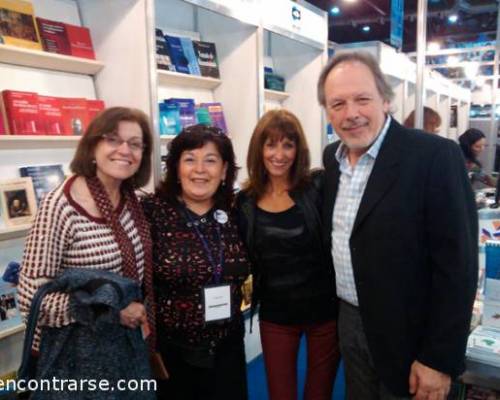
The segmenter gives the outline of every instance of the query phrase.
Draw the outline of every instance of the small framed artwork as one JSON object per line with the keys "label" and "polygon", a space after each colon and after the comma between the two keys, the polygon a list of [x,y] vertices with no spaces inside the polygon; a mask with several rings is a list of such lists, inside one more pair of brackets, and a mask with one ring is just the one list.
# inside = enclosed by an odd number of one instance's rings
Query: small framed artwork
{"label": "small framed artwork", "polygon": [[15,178],[17,179],[4,180],[0,180],[0,203],[2,210],[1,214],[6,226],[12,226],[26,224],[30,223],[34,220],[37,208],[33,185],[31,179],[32,178]]}
{"label": "small framed artwork", "polygon": [[23,321],[19,309],[17,295],[17,291],[16,287],[6,283],[0,280],[0,335],[5,330],[20,325]]}

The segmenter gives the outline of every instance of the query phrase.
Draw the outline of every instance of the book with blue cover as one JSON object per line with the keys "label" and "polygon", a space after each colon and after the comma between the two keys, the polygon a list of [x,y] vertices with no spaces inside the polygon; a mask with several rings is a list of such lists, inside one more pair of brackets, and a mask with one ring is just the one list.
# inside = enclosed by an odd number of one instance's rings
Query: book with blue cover
{"label": "book with blue cover", "polygon": [[200,70],[202,76],[204,76],[216,78],[220,78],[219,68],[216,50],[215,43],[200,41],[193,41],[193,46],[197,57],[198,63]]}
{"label": "book with blue cover", "polygon": [[198,64],[198,59],[195,52],[193,45],[193,41],[189,38],[184,37],[180,37],[180,42],[184,52],[184,54],[188,62],[188,67],[190,75],[201,75],[200,68]]}
{"label": "book with blue cover", "polygon": [[180,106],[176,103],[164,103],[159,103],[160,123],[160,136],[167,135],[175,135],[181,132],[180,111]]}
{"label": "book with blue cover", "polygon": [[27,166],[19,168],[21,177],[30,177],[33,183],[37,205],[38,205],[45,195],[57,187],[63,182],[65,177],[62,166],[63,165],[58,164],[54,165],[45,165]]}
{"label": "book with blue cover", "polygon": [[500,241],[492,240],[488,240],[485,244],[486,263],[485,272],[485,299],[496,301],[500,301]]}
{"label": "book with blue cover", "polygon": [[175,71],[175,67],[172,63],[170,56],[169,49],[167,42],[162,30],[157,27],[155,31],[156,35],[156,56],[157,68],[164,70]]}
{"label": "book with blue cover", "polygon": [[165,38],[167,42],[171,61],[175,67],[175,71],[181,73],[190,74],[189,66],[189,62],[184,52],[181,42],[180,38],[175,36],[165,35]]}
{"label": "book with blue cover", "polygon": [[195,104],[194,99],[190,98],[171,98],[163,101],[167,104],[176,104],[179,106],[180,116],[180,121],[182,128],[197,124],[196,123]]}

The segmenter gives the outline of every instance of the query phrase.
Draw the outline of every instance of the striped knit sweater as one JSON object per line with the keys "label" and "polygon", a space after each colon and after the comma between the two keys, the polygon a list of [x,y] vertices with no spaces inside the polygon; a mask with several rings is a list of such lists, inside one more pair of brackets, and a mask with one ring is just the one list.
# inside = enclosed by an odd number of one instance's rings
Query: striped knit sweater
{"label": "striped knit sweater", "polygon": [[[91,216],[70,196],[70,188],[76,177],[71,177],[62,185],[45,196],[41,203],[33,226],[27,239],[22,263],[18,290],[20,309],[24,316],[28,314],[32,298],[39,287],[60,274],[67,268],[83,268],[102,269],[121,274],[121,255],[112,231],[105,223],[103,219]],[[67,294],[60,293],[46,295],[41,307],[37,331],[32,350],[38,350],[40,341],[40,326],[59,327],[67,325],[72,322],[68,312],[69,298]],[[123,201],[116,211],[120,213],[120,221],[134,246],[140,280],[143,280],[144,255],[141,240],[130,213]]]}

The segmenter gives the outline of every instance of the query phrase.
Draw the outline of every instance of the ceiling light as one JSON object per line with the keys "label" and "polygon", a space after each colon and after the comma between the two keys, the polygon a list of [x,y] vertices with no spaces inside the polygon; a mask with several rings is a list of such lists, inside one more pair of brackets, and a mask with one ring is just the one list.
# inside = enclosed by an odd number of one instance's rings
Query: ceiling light
{"label": "ceiling light", "polygon": [[470,79],[475,79],[477,74],[479,70],[479,63],[477,62],[468,62],[464,67],[464,72],[467,78]]}
{"label": "ceiling light", "polygon": [[332,15],[336,15],[340,14],[340,10],[339,7],[335,6],[331,8],[330,12]]}
{"label": "ceiling light", "polygon": [[440,50],[440,44],[437,42],[429,42],[427,47],[427,51],[430,52],[435,52],[439,50]]}
{"label": "ceiling light", "polygon": [[486,81],[484,77],[482,76],[480,76],[476,78],[475,81],[476,86],[481,87],[484,85],[485,85]]}
{"label": "ceiling light", "polygon": [[448,16],[448,21],[451,23],[456,23],[458,20],[458,15],[454,14]]}
{"label": "ceiling light", "polygon": [[450,67],[454,67],[458,66],[458,65],[460,61],[458,57],[459,56],[454,56],[452,55],[447,57],[447,63]]}
{"label": "ceiling light", "polygon": [[364,32],[370,32],[370,28],[371,30],[370,26],[366,25],[365,26],[364,25],[362,29],[363,31]]}
{"label": "ceiling light", "polygon": [[358,1],[356,0],[342,0],[346,3],[355,3]]}

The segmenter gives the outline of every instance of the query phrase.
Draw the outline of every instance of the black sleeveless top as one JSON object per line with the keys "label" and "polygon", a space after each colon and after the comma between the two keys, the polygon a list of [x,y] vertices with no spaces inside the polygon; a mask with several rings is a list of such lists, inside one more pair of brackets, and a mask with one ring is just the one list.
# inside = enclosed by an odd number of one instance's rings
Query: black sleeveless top
{"label": "black sleeveless top", "polygon": [[322,263],[320,243],[315,242],[312,234],[308,231],[303,214],[298,206],[294,206],[282,212],[268,212],[257,207],[256,213],[255,236],[255,248],[260,256],[261,286],[260,320],[281,324],[296,324],[313,323],[333,319],[331,306],[330,278]]}

